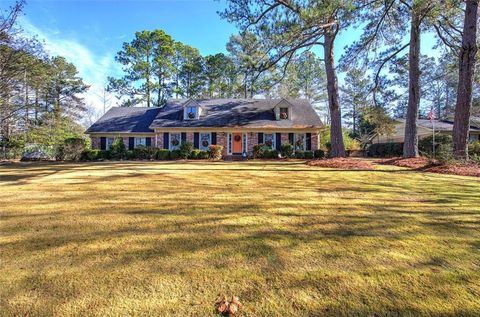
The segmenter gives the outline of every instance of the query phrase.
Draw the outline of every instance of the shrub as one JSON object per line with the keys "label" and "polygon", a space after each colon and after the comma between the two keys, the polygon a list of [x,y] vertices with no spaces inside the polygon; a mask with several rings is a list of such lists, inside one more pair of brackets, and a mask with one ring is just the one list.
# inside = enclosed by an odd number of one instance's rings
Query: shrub
{"label": "shrub", "polygon": [[126,155],[126,148],[122,138],[116,138],[112,143],[110,147],[111,158],[116,159],[124,159]]}
{"label": "shrub", "polygon": [[199,153],[197,155],[197,159],[208,159],[209,157],[209,152],[207,151],[199,151]]}
{"label": "shrub", "polygon": [[135,154],[136,153],[132,150],[127,150],[125,154],[125,158],[128,160],[132,160],[136,159]]}
{"label": "shrub", "polygon": [[[445,152],[448,147],[452,147],[452,137],[449,135],[444,135],[440,134],[435,136],[435,155],[439,154],[441,156],[447,154],[439,152]],[[428,157],[433,157],[433,136],[429,136],[420,140],[419,141],[418,145],[420,153]]]}
{"label": "shrub", "polygon": [[193,149],[191,153],[189,158],[192,159],[198,159],[198,157],[200,152],[201,151],[197,149]]}
{"label": "shrub", "polygon": [[178,150],[174,150],[170,151],[170,159],[175,160],[181,158],[181,155],[180,150],[176,149]]}
{"label": "shrub", "polygon": [[86,143],[84,138],[68,138],[64,140],[63,144],[59,146],[58,145],[56,157],[59,160],[70,160],[77,161],[81,159],[82,154],[86,147]]}
{"label": "shrub", "polygon": [[57,156],[57,151],[54,146],[50,146],[39,144],[31,144],[26,146],[25,147],[22,156],[21,160],[24,161],[29,161],[50,160],[54,160]]}
{"label": "shrub", "polygon": [[469,144],[468,148],[469,156],[473,158],[474,157],[480,157],[480,141],[476,141],[474,142]]}
{"label": "shrub", "polygon": [[134,151],[134,155],[136,159],[147,159],[151,160],[156,158],[158,149],[154,147],[147,147],[142,145],[138,145],[133,151]]}
{"label": "shrub", "polygon": [[292,145],[289,143],[284,143],[286,144],[282,144],[281,147],[280,154],[281,152],[282,157],[289,158],[295,157],[294,156],[294,150],[293,145]]}
{"label": "shrub", "polygon": [[307,159],[313,159],[314,157],[314,152],[312,151],[305,151],[304,154],[304,158]]}
{"label": "shrub", "polygon": [[166,149],[159,149],[156,154],[156,159],[161,160],[169,160],[170,158],[170,151]]}
{"label": "shrub", "polygon": [[300,159],[304,159],[305,157],[305,152],[303,151],[296,151],[295,154],[295,158]]}
{"label": "shrub", "polygon": [[268,146],[267,148],[264,144],[256,144],[258,145],[254,145],[253,150],[253,157],[256,158],[264,158],[265,156],[265,151],[268,150]]}
{"label": "shrub", "polygon": [[221,159],[222,157],[223,146],[217,145],[210,145],[209,148],[208,153],[209,151],[209,158],[217,160]]}
{"label": "shrub", "polygon": [[394,143],[390,142],[392,143],[378,143],[370,145],[367,152],[367,155],[371,157],[389,157],[402,156],[403,154],[403,143]]}
{"label": "shrub", "polygon": [[325,157],[325,153],[324,151],[319,149],[320,150],[315,150],[314,153],[314,157],[318,159],[324,158]]}
{"label": "shrub", "polygon": [[187,159],[191,156],[193,149],[193,144],[190,142],[184,142],[180,147],[180,157],[183,159]]}
{"label": "shrub", "polygon": [[263,158],[268,159],[278,159],[279,152],[276,150],[266,149],[263,153]]}

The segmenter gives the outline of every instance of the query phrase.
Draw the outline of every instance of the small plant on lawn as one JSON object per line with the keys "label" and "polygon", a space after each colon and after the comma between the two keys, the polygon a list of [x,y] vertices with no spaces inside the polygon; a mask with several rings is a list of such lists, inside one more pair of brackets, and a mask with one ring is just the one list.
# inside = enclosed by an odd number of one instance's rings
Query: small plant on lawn
{"label": "small plant on lawn", "polygon": [[188,159],[191,155],[193,150],[193,144],[190,142],[185,142],[183,143],[182,143],[179,150],[180,150],[180,158],[184,159]]}
{"label": "small plant on lawn", "polygon": [[294,150],[293,145],[289,143],[286,143],[281,145],[280,154],[281,152],[282,157],[287,158],[293,158],[294,156]]}
{"label": "small plant on lawn", "polygon": [[216,160],[220,160],[222,157],[223,146],[217,145],[210,145],[209,148],[208,153],[209,151],[209,158]]}

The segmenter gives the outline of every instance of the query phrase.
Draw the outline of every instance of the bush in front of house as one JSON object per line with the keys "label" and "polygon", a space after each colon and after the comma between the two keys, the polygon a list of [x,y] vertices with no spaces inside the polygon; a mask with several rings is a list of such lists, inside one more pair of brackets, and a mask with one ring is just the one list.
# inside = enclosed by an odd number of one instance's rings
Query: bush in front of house
{"label": "bush in front of house", "polygon": [[156,155],[156,159],[159,160],[169,160],[170,158],[170,151],[167,149],[158,149]]}
{"label": "bush in front of house", "polygon": [[[435,135],[435,154],[439,153],[447,147],[452,147],[453,140],[451,135],[437,134],[439,135]],[[425,156],[429,157],[433,157],[433,136],[428,136],[428,137],[420,139],[418,143],[418,148],[420,153]]]}
{"label": "bush in front of house", "polygon": [[126,156],[126,148],[122,138],[116,138],[112,143],[109,150],[110,150],[111,158],[114,159],[124,159]]}
{"label": "bush in front of house", "polygon": [[207,151],[199,151],[197,155],[197,159],[202,159],[202,160],[210,158],[209,157],[209,152]]}
{"label": "bush in front of house", "polygon": [[40,144],[29,144],[24,147],[24,149],[21,160],[24,161],[40,161],[47,160],[45,161],[55,160],[57,156],[57,149],[53,146],[44,145]]}
{"label": "bush in front of house", "polygon": [[185,142],[183,143],[182,143],[179,150],[180,150],[180,158],[185,159],[191,158],[190,157],[191,155],[194,148],[193,149],[193,144],[190,142]]}
{"label": "bush in front of house", "polygon": [[181,153],[179,149],[175,150],[170,151],[170,159],[175,160],[180,159],[181,157]]}
{"label": "bush in front of house", "polygon": [[390,142],[388,143],[378,143],[370,145],[367,151],[367,155],[371,157],[393,157],[402,156],[403,154],[403,143],[396,143]]}
{"label": "bush in front of house", "polygon": [[263,158],[268,159],[278,159],[279,155],[279,152],[276,150],[266,149],[263,153]]}
{"label": "bush in front of house", "polygon": [[106,150],[92,149],[87,149],[82,152],[81,156],[81,160],[89,161],[93,161],[106,159],[110,159],[111,155],[110,156],[110,151]]}
{"label": "bush in front of house", "polygon": [[476,141],[474,142],[469,144],[468,147],[469,156],[473,159],[478,158],[475,160],[479,161],[480,159],[480,141]]}
{"label": "bush in front of house", "polygon": [[144,160],[145,159],[151,160],[156,158],[158,149],[154,147],[149,147],[141,145],[140,145],[133,149],[135,158]]}
{"label": "bush in front of house", "polygon": [[316,150],[314,152],[314,158],[319,159],[321,159],[325,157],[325,151],[324,151],[320,149]]}
{"label": "bush in front of house", "polygon": [[63,144],[59,145],[57,149],[57,159],[60,160],[78,161],[82,158],[82,154],[86,147],[86,143],[85,139],[77,137],[71,137],[73,138],[68,138],[64,140]]}
{"label": "bush in front of house", "polygon": [[312,151],[305,151],[304,154],[304,158],[307,159],[313,159],[314,157],[314,152]]}
{"label": "bush in front of house", "polygon": [[282,144],[281,147],[280,152],[282,157],[287,158],[293,158],[294,156],[294,149],[293,145],[289,143],[284,143],[286,144]]}
{"label": "bush in front of house", "polygon": [[265,144],[258,144],[253,146],[253,157],[256,158],[264,158],[265,156],[265,151],[268,150],[268,147],[265,146]]}
{"label": "bush in front of house", "polygon": [[135,151],[131,150],[127,150],[125,154],[125,158],[128,160],[132,160],[136,159],[135,155]]}
{"label": "bush in front of house", "polygon": [[210,145],[208,150],[209,156],[209,158],[216,160],[220,160],[222,157],[223,146],[217,145]]}
{"label": "bush in front of house", "polygon": [[198,159],[198,154],[199,156],[200,150],[198,149],[193,149],[189,157],[189,159],[194,159],[192,160]]}
{"label": "bush in front of house", "polygon": [[305,152],[303,151],[296,151],[295,154],[295,158],[298,159],[305,159]]}

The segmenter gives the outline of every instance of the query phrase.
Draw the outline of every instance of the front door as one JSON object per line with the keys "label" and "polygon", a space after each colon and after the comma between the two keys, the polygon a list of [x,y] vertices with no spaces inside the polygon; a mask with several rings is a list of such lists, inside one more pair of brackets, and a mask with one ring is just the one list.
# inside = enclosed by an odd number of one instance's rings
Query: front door
{"label": "front door", "polygon": [[233,133],[232,135],[233,143],[232,150],[232,154],[242,154],[242,134],[240,133]]}

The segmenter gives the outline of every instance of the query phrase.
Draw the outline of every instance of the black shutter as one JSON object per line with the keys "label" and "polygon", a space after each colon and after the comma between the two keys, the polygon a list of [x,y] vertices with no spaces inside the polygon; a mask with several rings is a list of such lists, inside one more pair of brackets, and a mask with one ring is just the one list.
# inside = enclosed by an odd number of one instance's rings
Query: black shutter
{"label": "black shutter", "polygon": [[147,137],[146,140],[146,146],[149,147],[151,146],[151,137]]}
{"label": "black shutter", "polygon": [[294,143],[294,133],[289,133],[288,138],[289,138],[289,142],[292,146]]}
{"label": "black shutter", "polygon": [[200,133],[196,132],[194,134],[194,148],[199,149],[199,134]]}
{"label": "black shutter", "polygon": [[264,141],[264,134],[262,133],[258,133],[258,144],[262,144]]}
{"label": "black shutter", "polygon": [[211,135],[211,141],[212,145],[216,145],[217,143],[217,133],[215,132],[214,131]]}
{"label": "black shutter", "polygon": [[133,137],[129,137],[129,141],[128,148],[129,150],[133,150],[134,148],[134,142],[135,138]]}
{"label": "black shutter", "polygon": [[281,147],[281,133],[276,133],[276,150],[280,151]]}
{"label": "black shutter", "polygon": [[101,150],[106,150],[106,137],[101,137],[100,140],[101,141],[100,144],[101,142],[100,146]]}
{"label": "black shutter", "polygon": [[306,133],[306,149],[307,151],[311,151],[311,133]]}
{"label": "black shutter", "polygon": [[169,149],[169,133],[167,132],[165,132],[163,136],[163,148],[165,149]]}
{"label": "black shutter", "polygon": [[182,132],[181,135],[181,142],[183,145],[186,141],[186,132]]}

